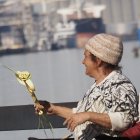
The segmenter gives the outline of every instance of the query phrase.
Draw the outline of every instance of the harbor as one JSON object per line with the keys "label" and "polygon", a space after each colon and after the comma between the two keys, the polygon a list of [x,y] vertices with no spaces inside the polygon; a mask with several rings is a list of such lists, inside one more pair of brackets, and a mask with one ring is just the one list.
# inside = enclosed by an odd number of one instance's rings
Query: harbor
{"label": "harbor", "polygon": [[[124,0],[106,2],[103,0],[86,0],[70,0],[66,2],[65,0],[22,0],[1,0],[0,3],[0,74],[1,72],[0,81],[1,96],[0,101],[0,110],[2,115],[0,117],[0,139],[7,140],[28,140],[29,137],[33,137],[42,139],[53,138],[63,138],[71,133],[61,123],[59,127],[54,128],[53,136],[49,128],[45,129],[38,129],[38,118],[34,111],[33,102],[25,87],[19,84],[14,74],[2,65],[6,65],[16,71],[29,71],[33,82],[36,88],[36,95],[39,100],[47,100],[53,103],[67,104],[72,103],[73,105],[82,98],[87,89],[95,82],[92,79],[85,75],[85,69],[82,61],[84,57],[83,52],[83,48],[87,40],[92,36],[99,33],[108,33],[116,35],[123,39],[124,47],[124,54],[121,63],[123,73],[131,80],[139,93],[140,93],[140,77],[139,73],[140,69],[140,48],[139,21],[138,14],[140,13],[139,8],[139,0],[129,1],[128,3]],[[123,3],[123,8],[119,11],[113,7],[118,7]],[[55,120],[51,120],[56,126]],[[128,10],[132,11],[127,14]],[[62,119],[58,124],[63,121]],[[83,9],[81,13],[81,8]]]}

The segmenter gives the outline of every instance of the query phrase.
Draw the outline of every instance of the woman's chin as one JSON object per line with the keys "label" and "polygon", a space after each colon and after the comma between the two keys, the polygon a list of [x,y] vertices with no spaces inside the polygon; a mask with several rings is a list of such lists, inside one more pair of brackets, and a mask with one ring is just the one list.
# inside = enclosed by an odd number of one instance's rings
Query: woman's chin
{"label": "woman's chin", "polygon": [[88,70],[87,72],[86,70],[85,74],[89,76]]}

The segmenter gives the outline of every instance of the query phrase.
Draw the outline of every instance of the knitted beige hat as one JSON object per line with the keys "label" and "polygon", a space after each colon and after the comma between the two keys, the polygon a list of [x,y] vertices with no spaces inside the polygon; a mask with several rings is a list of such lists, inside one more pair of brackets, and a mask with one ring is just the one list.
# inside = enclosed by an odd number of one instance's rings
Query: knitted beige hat
{"label": "knitted beige hat", "polygon": [[90,39],[88,41],[86,44],[85,48],[94,55],[99,58],[103,61],[108,63],[110,64],[117,65],[120,61],[122,57],[123,51],[123,45],[121,40],[117,37],[103,33],[99,34],[98,34],[94,36]]}

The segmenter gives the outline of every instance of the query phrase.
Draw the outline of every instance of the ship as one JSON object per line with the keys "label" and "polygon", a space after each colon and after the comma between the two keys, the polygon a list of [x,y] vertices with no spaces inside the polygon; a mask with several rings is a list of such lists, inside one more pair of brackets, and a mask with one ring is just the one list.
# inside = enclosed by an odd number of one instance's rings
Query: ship
{"label": "ship", "polygon": [[58,23],[57,24],[54,33],[54,48],[75,48],[75,47],[79,48],[83,47],[89,38],[94,35],[100,33],[104,33],[105,31],[105,26],[102,18],[101,17],[102,11],[106,9],[105,5],[94,5],[91,3],[86,3],[84,0],[83,3],[78,0],[76,4],[72,4],[68,7],[59,9],[56,12],[62,16],[62,21]]}
{"label": "ship", "polygon": [[[105,9],[105,5],[94,5],[90,3],[86,3],[86,0],[82,1],[76,0],[76,6],[72,4],[68,5],[68,7],[64,8],[58,8],[56,11],[56,20],[57,18],[56,24],[52,24],[55,22],[49,17],[53,14],[48,15],[45,1],[43,0],[41,2],[37,0],[31,0],[28,2],[25,0],[22,1],[18,0],[13,1],[11,0],[9,1],[5,1],[1,2],[0,19],[0,55],[9,54],[30,52],[41,51],[56,50],[66,48],[73,48],[78,47],[78,48],[82,47],[89,38],[95,34],[105,32],[105,26],[101,17],[101,12]],[[36,7],[37,3],[43,5],[41,13],[36,12]],[[53,0],[52,3],[54,3],[57,1]]]}
{"label": "ship", "polygon": [[[54,103],[71,107],[76,107],[77,101],[81,99],[88,88],[92,85],[93,81],[89,78],[85,76],[84,68],[81,63],[83,56],[83,52],[82,48],[87,40],[96,33],[107,32],[101,17],[101,11],[105,9],[103,5],[100,7],[96,5],[100,12],[93,15],[92,9],[96,6],[91,4],[92,8],[84,7],[85,1],[81,0],[83,3],[80,7],[78,2],[75,4],[81,8],[85,8],[82,12],[77,8],[72,5],[65,8],[58,8],[55,13],[59,14],[61,18],[61,22],[57,22],[52,29],[51,25],[56,22],[47,21],[47,31],[44,22],[48,17],[45,13],[47,8],[45,6],[40,16],[39,13],[32,13],[32,4],[37,4],[39,0],[31,1],[23,0],[17,0],[13,1],[2,1],[0,8],[1,17],[0,24],[1,45],[0,56],[0,73],[1,71],[0,82],[1,95],[0,102],[0,139],[7,140],[11,140],[48,139],[62,139],[67,136],[72,135],[63,124],[64,120],[58,117],[48,117],[48,120],[52,123],[53,129],[53,135],[48,125],[46,125],[42,128],[38,128],[39,118],[35,113],[32,100],[25,87],[24,87],[18,83],[13,73],[2,66],[5,65],[17,71],[21,71],[28,70],[31,74],[33,83],[35,84],[36,90],[36,95],[39,100],[47,100]],[[139,57],[136,59],[131,50],[139,43],[136,41],[124,42],[124,56],[122,60],[122,65],[125,65],[124,72],[133,82],[139,93],[140,89],[139,84],[140,83],[138,75],[140,70],[137,66],[140,65]],[[5,11],[10,11],[6,13],[9,18],[3,18]],[[15,13],[10,12],[14,9]],[[41,4],[45,5],[43,0]],[[134,66],[138,69],[133,69]],[[53,17],[53,14],[49,16]],[[19,11],[18,14],[15,12]],[[58,50],[60,51],[53,51]]]}

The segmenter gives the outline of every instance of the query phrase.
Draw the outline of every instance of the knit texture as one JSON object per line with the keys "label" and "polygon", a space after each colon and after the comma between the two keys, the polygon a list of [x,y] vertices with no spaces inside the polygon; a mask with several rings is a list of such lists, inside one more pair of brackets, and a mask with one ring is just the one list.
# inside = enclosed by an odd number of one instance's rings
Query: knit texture
{"label": "knit texture", "polygon": [[88,41],[86,44],[85,48],[94,55],[99,58],[103,61],[113,65],[117,65],[120,61],[122,57],[123,51],[123,45],[121,40],[117,37],[103,33],[99,34],[98,34],[94,36],[90,39]]}

